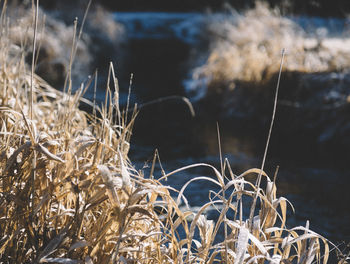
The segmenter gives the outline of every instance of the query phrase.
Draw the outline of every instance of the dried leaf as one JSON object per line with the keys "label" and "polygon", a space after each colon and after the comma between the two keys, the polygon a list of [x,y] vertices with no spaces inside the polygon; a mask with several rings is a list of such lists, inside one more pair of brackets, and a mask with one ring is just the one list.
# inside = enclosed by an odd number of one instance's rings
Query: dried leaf
{"label": "dried leaf", "polygon": [[42,153],[47,156],[50,160],[54,160],[60,162],[60,163],[64,163],[66,162],[59,157],[51,153],[47,148],[43,146],[39,143],[38,142],[37,147],[38,151]]}
{"label": "dried leaf", "polygon": [[71,264],[79,264],[79,261],[78,260],[74,260],[69,258],[46,258],[39,262],[41,263],[45,262],[54,263]]}
{"label": "dried leaf", "polygon": [[245,254],[247,250],[248,243],[249,237],[249,231],[246,227],[242,226],[240,226],[238,238],[236,248],[235,254],[236,256],[234,263],[235,264],[243,264],[245,258]]}
{"label": "dried leaf", "polygon": [[76,242],[72,245],[70,247],[68,251],[71,251],[78,248],[89,246],[89,243],[86,241],[78,241]]}

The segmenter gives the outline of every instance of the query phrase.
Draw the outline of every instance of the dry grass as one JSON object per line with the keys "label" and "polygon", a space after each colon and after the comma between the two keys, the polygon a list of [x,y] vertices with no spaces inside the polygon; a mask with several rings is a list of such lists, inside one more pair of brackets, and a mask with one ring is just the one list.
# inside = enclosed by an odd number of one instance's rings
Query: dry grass
{"label": "dry grass", "polygon": [[194,69],[192,77],[195,81],[190,89],[196,90],[208,87],[214,89],[235,88],[237,82],[243,82],[257,84],[261,87],[271,79],[278,71],[279,66],[278,62],[281,55],[281,50],[285,49],[287,53],[284,71],[292,72],[309,73],[341,71],[350,67],[349,37],[330,38],[321,34],[317,36],[316,29],[313,35],[307,33],[295,22],[291,19],[280,15],[278,11],[269,9],[264,3],[257,2],[255,9],[249,10],[243,14],[239,14],[234,11],[230,14],[224,15],[219,14],[208,17],[205,33],[210,39],[210,50],[205,63]]}
{"label": "dry grass", "polygon": [[[110,53],[116,52],[111,47],[119,45],[123,38],[123,27],[114,20],[112,14],[99,7],[89,13],[88,19],[85,24],[86,33],[85,31],[77,43],[76,56],[73,66],[69,70],[70,53],[74,31],[73,21],[76,16],[81,17],[85,14],[72,14],[74,10],[69,10],[65,12],[52,12],[46,15],[39,7],[38,19],[37,46],[41,49],[36,58],[36,72],[48,82],[58,88],[62,88],[68,71],[71,70],[72,77],[76,86],[86,79],[87,73],[94,71],[93,67],[100,66],[95,64],[96,56],[104,56],[103,52],[97,53],[96,49],[96,45],[103,45],[111,49]],[[12,43],[22,48],[27,61],[31,61],[31,55],[33,51],[33,29],[32,12],[23,5],[18,6],[10,6],[8,11],[10,20],[9,33],[8,35]],[[64,16],[69,23],[69,26],[61,19],[58,18]]]}
{"label": "dry grass", "polygon": [[[235,175],[225,161],[221,172],[207,164],[194,164],[165,175],[159,179],[155,179],[152,174],[147,177],[140,171],[135,171],[128,158],[129,143],[134,115],[129,117],[120,111],[118,101],[118,87],[112,65],[107,89],[105,105],[100,108],[94,106],[99,115],[92,115],[78,109],[82,96],[91,83],[83,84],[75,94],[59,92],[51,87],[37,75],[31,76],[29,66],[25,63],[22,49],[11,42],[8,36],[9,29],[4,14],[1,19],[0,64],[0,152],[0,262],[7,263],[233,263],[302,263],[327,262],[329,250],[327,240],[309,229],[308,223],[305,227],[286,228],[287,199],[276,197],[276,184],[266,174],[258,169],[252,169],[240,175]],[[197,214],[187,209],[180,210],[179,204],[186,201],[183,194],[188,184],[198,180],[209,181],[217,185],[220,191],[210,193],[210,202],[202,206]],[[205,166],[212,169],[214,177],[198,177],[191,180],[178,192],[163,184],[164,179],[184,170],[198,166]],[[266,179],[266,188],[258,188],[244,179],[248,175],[260,175]],[[217,221],[207,220],[203,213],[209,206],[214,206],[221,213]],[[258,209],[249,220],[243,214],[250,208],[250,202],[257,193]],[[220,229],[223,225],[226,234],[224,241],[218,241]],[[233,219],[226,216],[229,209],[235,213]],[[33,103],[29,101],[31,91],[33,95]]]}

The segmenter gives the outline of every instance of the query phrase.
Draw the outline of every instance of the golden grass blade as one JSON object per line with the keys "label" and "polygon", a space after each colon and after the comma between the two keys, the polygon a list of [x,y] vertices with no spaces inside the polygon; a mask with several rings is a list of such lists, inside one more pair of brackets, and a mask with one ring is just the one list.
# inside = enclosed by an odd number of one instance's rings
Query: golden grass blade
{"label": "golden grass blade", "polygon": [[0,18],[1,22],[2,25],[0,26],[4,27],[4,23],[5,17],[7,6],[7,0],[4,0],[2,9],[1,10],[1,14]]}
{"label": "golden grass blade", "polygon": [[254,168],[250,169],[237,176],[237,178],[243,178],[250,174],[255,173],[253,174],[257,174],[257,177],[260,173],[263,176],[268,177],[268,175],[262,170],[257,168]]}
{"label": "golden grass blade", "polygon": [[248,236],[249,240],[251,240],[254,245],[257,246],[257,247],[264,256],[268,258],[269,256],[268,257],[268,252],[265,247],[253,234],[249,233]]}
{"label": "golden grass blade", "polygon": [[113,205],[119,207],[120,203],[115,187],[115,182],[111,173],[107,166],[103,165],[98,165],[97,167],[99,171],[101,177],[107,189],[107,193],[109,197],[109,198]]}
{"label": "golden grass blade", "polygon": [[8,245],[14,238],[15,237],[20,233],[20,228],[17,229],[17,230],[10,235],[6,235],[9,237],[6,238],[5,236],[2,240],[2,244],[3,243],[0,249],[0,255],[4,253]]}
{"label": "golden grass blade", "polygon": [[328,263],[329,255],[330,252],[328,243],[326,239],[322,238],[323,243],[325,248],[323,258],[323,264],[324,264]]}
{"label": "golden grass blade", "polygon": [[31,127],[29,124],[29,123],[22,110],[20,110],[22,114],[22,116],[25,122],[25,124],[28,130],[32,145],[35,145],[36,141],[35,140],[35,131],[33,131],[33,128],[35,127]]}
{"label": "golden grass blade", "polygon": [[129,173],[124,163],[124,160],[122,155],[120,151],[118,151],[120,164],[121,172],[123,187],[124,188],[129,192],[131,187],[131,178]]}
{"label": "golden grass blade", "polygon": [[195,111],[193,106],[189,99],[187,97],[179,96],[173,95],[175,96],[169,96],[156,99],[139,105],[137,109],[139,110],[145,107],[156,104],[164,102],[170,100],[180,100],[184,102],[188,108],[192,117],[195,117]]}
{"label": "golden grass blade", "polygon": [[37,150],[45,155],[48,159],[56,161],[61,163],[65,163],[66,162],[59,157],[53,154],[46,148],[39,143],[37,145]]}
{"label": "golden grass blade", "polygon": [[35,64],[36,50],[37,36],[38,20],[39,4],[39,0],[36,0],[36,3],[34,3],[34,0],[32,0],[33,12],[33,20],[34,18],[33,25],[33,51],[32,58],[31,73],[31,77],[30,96],[30,100],[29,107],[30,117],[31,121],[33,119],[33,115],[34,93],[33,88],[34,90],[34,74]]}
{"label": "golden grass blade", "polygon": [[249,231],[246,227],[242,226],[239,227],[239,232],[236,249],[235,254],[235,259],[234,264],[243,264],[245,259],[245,256],[249,239]]}
{"label": "golden grass blade", "polygon": [[257,186],[256,194],[252,203],[249,219],[250,225],[251,226],[252,221],[254,213],[256,206],[256,202],[259,195],[259,189],[261,181],[262,172],[264,169],[267,154],[270,140],[274,123],[277,105],[278,95],[280,84],[281,75],[284,61],[285,54],[285,50],[283,47],[282,52],[280,67],[278,77],[275,94],[273,111],[269,130],[266,144],[265,148],[262,162],[261,167],[261,171],[258,176],[258,178],[256,182],[256,188]]}
{"label": "golden grass blade", "polygon": [[192,179],[185,183],[185,184],[181,189],[178,195],[177,200],[176,199],[177,204],[180,204],[181,202],[181,198],[183,197],[183,193],[189,184],[195,181],[200,180],[204,180],[209,181],[219,186],[221,186],[220,183],[213,179],[208,177],[203,176],[201,177],[196,177]]}
{"label": "golden grass blade", "polygon": [[253,190],[255,189],[255,185],[250,182],[243,179],[241,177],[237,177],[237,178],[230,181],[225,185],[224,190],[228,190],[230,187],[234,186],[235,188],[235,190],[240,190],[239,185],[246,185],[250,186]]}

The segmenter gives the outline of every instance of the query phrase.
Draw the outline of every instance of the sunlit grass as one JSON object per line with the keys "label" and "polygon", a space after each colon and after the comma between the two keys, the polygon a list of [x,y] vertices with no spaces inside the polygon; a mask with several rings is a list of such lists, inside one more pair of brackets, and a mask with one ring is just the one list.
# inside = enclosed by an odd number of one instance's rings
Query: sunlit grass
{"label": "sunlit grass", "polygon": [[240,83],[249,83],[255,87],[264,87],[264,84],[269,83],[278,71],[282,48],[286,50],[286,60],[284,68],[284,72],[310,73],[339,72],[350,68],[350,39],[346,33],[331,37],[332,32],[328,32],[326,28],[317,28],[316,26],[308,33],[290,17],[281,16],[278,10],[270,10],[267,4],[258,1],[255,8],[246,11],[242,14],[233,10],[228,14],[215,14],[208,16],[206,24],[203,28],[203,33],[209,42],[209,48],[206,61],[193,69],[192,77],[194,81],[188,88],[203,97],[207,94],[200,90],[205,86],[210,90],[232,90]]}
{"label": "sunlit grass", "polygon": [[[220,170],[208,164],[193,164],[164,175],[158,179],[134,169],[128,157],[129,145],[135,114],[119,109],[119,92],[113,66],[110,67],[105,103],[101,108],[81,97],[92,84],[92,78],[74,94],[59,92],[35,74],[31,83],[30,67],[25,63],[25,50],[13,44],[8,36],[9,28],[4,12],[2,18],[0,48],[0,148],[0,261],[6,263],[209,263],[300,263],[327,262],[329,247],[326,239],[310,230],[308,224],[290,229],[286,228],[288,200],[276,196],[276,183],[261,170],[251,169],[240,175],[235,175],[226,160]],[[187,201],[183,194],[189,184],[199,180],[208,181],[215,184],[219,191],[209,193],[210,201],[202,206],[196,214],[188,207],[179,206]],[[194,177],[177,192],[163,182],[168,177],[177,177],[178,172],[199,166],[210,167],[212,175]],[[219,216],[216,221],[208,220],[203,213],[209,206],[218,209]],[[256,186],[244,178],[248,176],[262,176],[267,187]],[[78,109],[81,101],[90,104],[97,114],[89,114]],[[257,208],[250,219],[244,216],[257,196]],[[219,240],[221,227],[225,229],[224,240]],[[33,101],[29,100],[31,91]]]}

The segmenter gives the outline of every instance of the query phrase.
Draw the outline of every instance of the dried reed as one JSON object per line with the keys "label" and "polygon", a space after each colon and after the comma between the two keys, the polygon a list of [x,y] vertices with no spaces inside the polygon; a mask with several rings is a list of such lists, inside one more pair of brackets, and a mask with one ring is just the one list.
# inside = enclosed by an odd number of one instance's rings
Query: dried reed
{"label": "dried reed", "polygon": [[[327,240],[309,229],[308,224],[290,229],[286,228],[287,199],[276,197],[276,184],[260,169],[251,169],[238,176],[233,173],[227,161],[223,161],[221,173],[209,164],[193,164],[164,175],[160,178],[148,177],[133,168],[128,158],[129,142],[135,115],[126,123],[126,112],[120,111],[118,102],[119,94],[117,81],[111,64],[105,103],[101,108],[93,105],[99,116],[80,111],[78,107],[83,96],[93,79],[86,83],[74,94],[68,94],[57,91],[35,74],[31,76],[30,67],[24,61],[24,50],[10,41],[8,21],[3,13],[1,17],[0,62],[0,217],[0,262],[5,263],[223,263],[300,263],[327,262],[329,249]],[[198,180],[205,180],[217,185],[221,191],[210,193],[210,201],[202,206],[197,214],[188,209],[180,209],[181,201],[187,203],[183,193],[189,184]],[[182,171],[199,166],[205,166],[211,168],[215,177],[203,176],[194,178],[184,185],[175,200],[171,194],[174,190],[162,183],[164,179]],[[249,206],[245,203],[252,200],[256,193],[258,211],[253,213],[253,222],[245,218],[243,213]],[[262,189],[244,178],[250,174],[265,178],[266,188]],[[220,211],[218,221],[207,220],[204,211],[212,205]],[[224,241],[217,241],[221,225],[226,225],[226,237]],[[28,102],[29,92],[33,95],[32,106]],[[234,211],[234,217],[228,217],[228,210]],[[161,206],[162,212],[156,211]]]}

